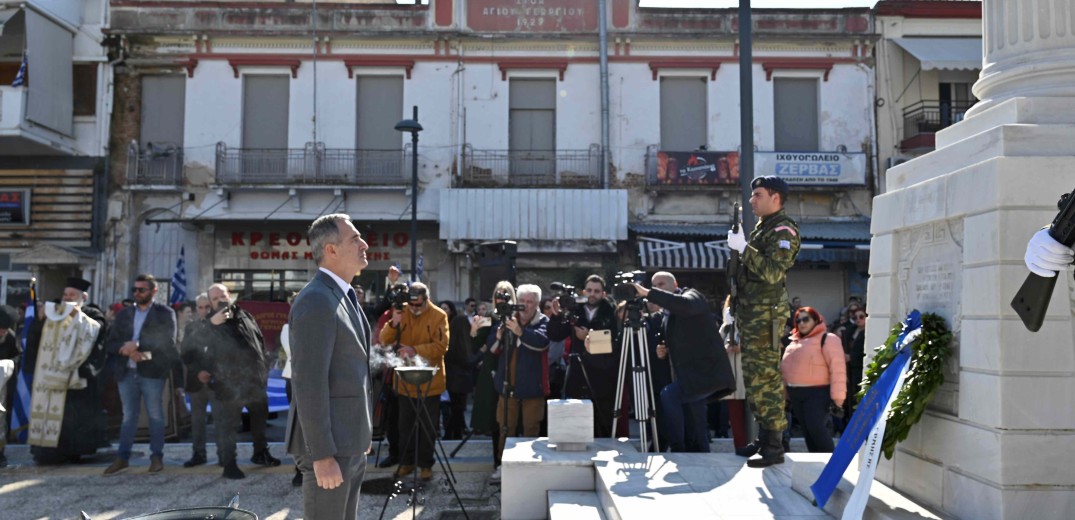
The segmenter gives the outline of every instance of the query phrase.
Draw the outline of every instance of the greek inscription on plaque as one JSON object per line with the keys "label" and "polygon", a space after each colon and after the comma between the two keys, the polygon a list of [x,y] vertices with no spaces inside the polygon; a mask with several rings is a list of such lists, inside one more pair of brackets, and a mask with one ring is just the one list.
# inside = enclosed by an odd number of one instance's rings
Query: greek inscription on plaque
{"label": "greek inscription on plaque", "polygon": [[468,27],[473,30],[485,31],[540,32],[562,32],[591,31],[596,30],[597,11],[595,2],[580,2],[576,0],[472,0],[468,5]]}

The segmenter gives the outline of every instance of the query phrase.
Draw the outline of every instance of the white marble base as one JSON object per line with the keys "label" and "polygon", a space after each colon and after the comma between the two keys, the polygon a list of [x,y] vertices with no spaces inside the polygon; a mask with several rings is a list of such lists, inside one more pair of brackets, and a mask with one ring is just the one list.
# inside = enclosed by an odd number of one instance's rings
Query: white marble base
{"label": "white marble base", "polygon": [[564,399],[564,400],[547,400],[549,443],[555,445],[558,451],[584,451],[593,441],[593,408],[591,400]]}
{"label": "white marble base", "polygon": [[606,520],[601,510],[600,502],[596,494],[590,491],[548,491],[548,520]]}
{"label": "white marble base", "polygon": [[881,463],[875,479],[959,519],[1071,518],[1075,506],[1075,453],[1066,448],[1075,441],[1075,324],[1072,312],[1075,290],[1070,270],[1060,275],[1041,332],[1030,333],[1023,326],[1009,304],[1028,273],[1022,259],[1028,238],[1055,216],[1058,196],[1075,188],[1075,99],[1016,98],[1001,102],[939,133],[936,151],[888,170],[887,191],[874,200],[866,340],[870,352],[912,308],[944,316],[955,336],[954,355],[945,372],[946,382],[919,423],[898,447],[895,459]]}
{"label": "white marble base", "polygon": [[508,438],[502,458],[501,475],[501,519],[509,520],[545,519],[548,513],[547,493],[554,490],[567,491],[593,491],[595,487],[594,463],[605,463],[623,453],[634,453],[635,449],[629,443],[608,439],[596,439],[587,451],[561,452],[549,446],[548,439]]}
{"label": "white marble base", "polygon": [[[874,520],[903,520],[913,518],[917,520],[939,520],[945,517],[914,502],[880,482],[875,481],[871,486],[869,499],[862,517]],[[814,484],[821,473],[831,454],[813,453],[791,453],[785,455],[787,463],[791,468],[791,483],[793,490],[812,502],[815,496],[809,486]],[[823,509],[836,518],[841,518],[859,477],[858,466],[858,456],[855,457]]]}

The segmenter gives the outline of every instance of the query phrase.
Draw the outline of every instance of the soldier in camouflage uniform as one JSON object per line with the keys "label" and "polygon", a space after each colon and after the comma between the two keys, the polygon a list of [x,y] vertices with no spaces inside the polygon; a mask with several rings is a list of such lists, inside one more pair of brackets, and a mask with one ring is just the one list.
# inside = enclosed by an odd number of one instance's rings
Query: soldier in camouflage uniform
{"label": "soldier in camouflage uniform", "polygon": [[761,457],[748,460],[749,467],[764,467],[784,462],[782,435],[787,426],[784,405],[783,381],[779,367],[781,356],[781,334],[790,314],[785,283],[787,270],[792,267],[800,248],[799,226],[785,214],[783,207],[788,195],[788,184],[777,176],[755,178],[752,184],[751,207],[760,219],[747,242],[742,231],[729,233],[728,246],[740,252],[740,264],[736,278],[738,293],[735,319],[740,328],[743,373],[747,391],[747,397],[759,424],[758,440],[741,455],[750,456],[756,450]]}

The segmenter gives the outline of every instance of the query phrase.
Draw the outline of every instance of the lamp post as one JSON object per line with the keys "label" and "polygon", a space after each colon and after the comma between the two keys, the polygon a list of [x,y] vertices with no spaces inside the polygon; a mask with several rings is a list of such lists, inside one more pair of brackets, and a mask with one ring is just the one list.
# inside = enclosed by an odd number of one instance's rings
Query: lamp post
{"label": "lamp post", "polygon": [[402,132],[410,132],[412,145],[412,174],[411,207],[411,265],[410,269],[412,282],[417,281],[417,217],[416,213],[417,207],[418,175],[418,159],[417,155],[418,133],[424,129],[418,122],[418,107],[413,105],[413,114],[412,119],[404,119],[395,125],[395,130]]}

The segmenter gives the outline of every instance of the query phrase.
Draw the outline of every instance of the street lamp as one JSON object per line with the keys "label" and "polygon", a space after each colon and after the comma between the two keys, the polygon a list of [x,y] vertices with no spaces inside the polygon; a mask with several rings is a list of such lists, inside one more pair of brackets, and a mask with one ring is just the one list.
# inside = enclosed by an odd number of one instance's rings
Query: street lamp
{"label": "street lamp", "polygon": [[417,153],[418,133],[424,129],[418,122],[418,107],[413,105],[413,114],[412,119],[406,119],[402,120],[395,125],[395,130],[402,132],[410,132],[412,141],[412,169],[411,226],[411,282],[417,281],[417,217],[416,213],[417,205],[418,177],[418,158]]}

